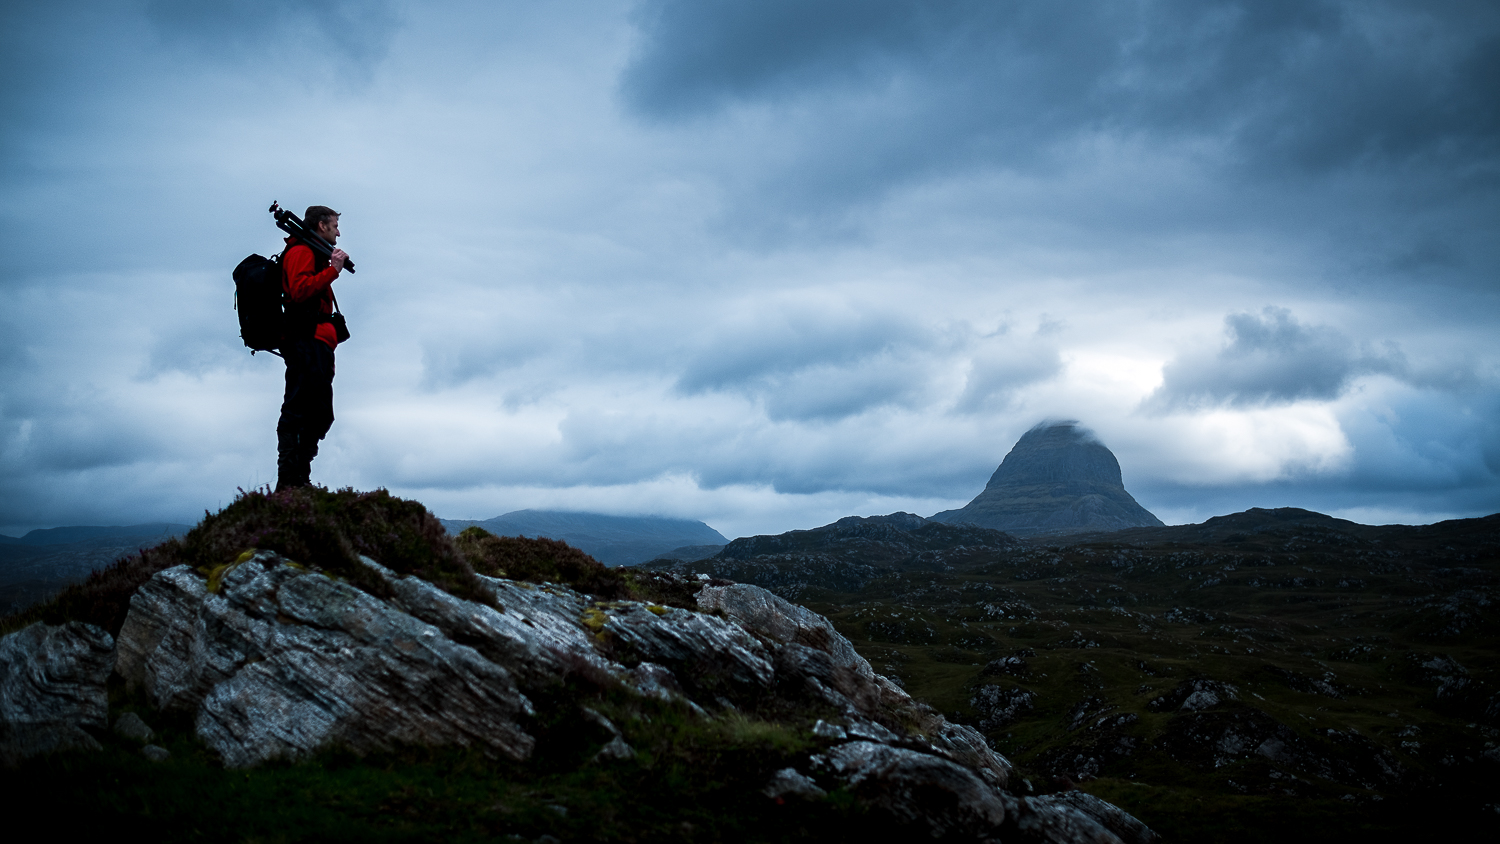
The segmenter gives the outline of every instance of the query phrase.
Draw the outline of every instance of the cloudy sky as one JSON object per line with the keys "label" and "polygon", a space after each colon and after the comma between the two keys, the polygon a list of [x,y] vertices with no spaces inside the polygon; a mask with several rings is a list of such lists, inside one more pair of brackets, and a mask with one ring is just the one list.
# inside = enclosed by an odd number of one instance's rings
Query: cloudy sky
{"label": "cloudy sky", "polygon": [[4,1],[0,29],[0,205],[6,248],[0,278],[0,534],[65,524],[191,521],[273,480],[282,363],[240,345],[229,273],[245,254],[280,250],[266,206],[332,205],[359,270],[335,284],[355,337],[338,351],[336,422],[312,473],[325,486],[386,487],[449,518],[485,518],[526,506],[701,518],[730,537],[816,526],[844,515],[947,510],[972,498],[1019,435],[1042,419],[1080,419],[1115,452],[1137,500],[1171,524],[1256,507],[1299,506],[1371,523],[1419,522],[1500,512],[1500,7],[1493,3],[1294,0],[584,0],[542,3],[315,0]]}

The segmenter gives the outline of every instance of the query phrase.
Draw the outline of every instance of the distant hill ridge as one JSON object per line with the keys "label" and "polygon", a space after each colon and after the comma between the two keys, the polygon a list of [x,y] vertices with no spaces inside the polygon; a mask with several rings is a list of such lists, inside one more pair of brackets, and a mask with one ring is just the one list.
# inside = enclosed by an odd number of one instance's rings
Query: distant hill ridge
{"label": "distant hill ridge", "polygon": [[476,526],[496,535],[535,538],[544,537],[567,542],[609,566],[637,564],[687,546],[724,546],[729,539],[701,521],[655,516],[620,516],[585,512],[525,509],[508,513],[486,520],[440,520],[450,533],[456,534],[471,526]]}
{"label": "distant hill ridge", "polygon": [[67,526],[33,530],[20,537],[0,535],[0,545],[46,546],[68,544],[103,539],[116,539],[142,537],[159,537],[163,539],[184,534],[190,529],[187,525],[168,523],[146,523],[126,526]]}
{"label": "distant hill ridge", "polygon": [[700,558],[665,554],[642,567],[688,575],[700,574],[763,586],[786,597],[802,597],[806,589],[859,590],[877,578],[896,572],[946,571],[1003,553],[1024,543],[1002,532],[964,524],[943,524],[904,511],[882,516],[846,517],[817,528],[735,539],[714,556]]}
{"label": "distant hill ridge", "polygon": [[1120,466],[1112,452],[1089,431],[1074,421],[1042,422],[1021,437],[1001,463],[982,492],[962,508],[935,513],[931,520],[953,524],[971,524],[1022,536],[1099,532],[1139,527],[1164,527],[1163,522],[1139,504],[1124,488]]}
{"label": "distant hill ridge", "polygon": [[84,578],[91,572],[142,548],[150,547],[187,532],[190,526],[170,523],[150,523],[124,526],[70,526],[33,530],[21,537],[0,536],[0,613],[15,611],[43,600],[70,584]]}

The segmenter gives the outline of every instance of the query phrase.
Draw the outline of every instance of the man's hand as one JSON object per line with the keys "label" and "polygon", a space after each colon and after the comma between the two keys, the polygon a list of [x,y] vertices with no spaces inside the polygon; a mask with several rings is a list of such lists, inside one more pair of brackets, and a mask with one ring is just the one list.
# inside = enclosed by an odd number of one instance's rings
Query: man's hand
{"label": "man's hand", "polygon": [[343,270],[345,261],[348,256],[344,250],[336,248],[331,254],[330,259],[330,264],[338,273]]}

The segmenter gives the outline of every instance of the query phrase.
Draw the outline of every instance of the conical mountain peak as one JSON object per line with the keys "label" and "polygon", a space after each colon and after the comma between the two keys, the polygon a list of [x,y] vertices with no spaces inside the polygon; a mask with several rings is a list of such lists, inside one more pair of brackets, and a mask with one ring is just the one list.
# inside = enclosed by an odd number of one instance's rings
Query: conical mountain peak
{"label": "conical mountain peak", "polygon": [[1043,422],[1022,435],[994,473],[984,491],[963,508],[937,513],[931,519],[954,524],[969,524],[1024,535],[1112,531],[1131,527],[1162,526],[1162,522],[1136,502],[1124,488],[1119,461],[1097,437],[1074,420]]}
{"label": "conical mountain peak", "polygon": [[1007,455],[988,483],[986,489],[1005,486],[1075,482],[1096,483],[1123,488],[1121,471],[1117,458],[1088,430],[1075,421],[1041,423],[1024,434]]}

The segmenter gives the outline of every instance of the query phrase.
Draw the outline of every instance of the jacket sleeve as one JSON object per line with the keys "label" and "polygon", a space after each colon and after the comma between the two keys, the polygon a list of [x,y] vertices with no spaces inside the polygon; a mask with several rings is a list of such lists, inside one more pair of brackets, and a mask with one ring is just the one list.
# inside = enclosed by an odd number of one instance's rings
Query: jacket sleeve
{"label": "jacket sleeve", "polygon": [[296,302],[303,302],[322,295],[329,287],[339,272],[330,266],[320,271],[315,271],[314,255],[310,247],[299,244],[289,249],[284,257],[285,279],[285,289],[289,297]]}

